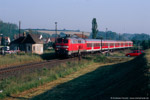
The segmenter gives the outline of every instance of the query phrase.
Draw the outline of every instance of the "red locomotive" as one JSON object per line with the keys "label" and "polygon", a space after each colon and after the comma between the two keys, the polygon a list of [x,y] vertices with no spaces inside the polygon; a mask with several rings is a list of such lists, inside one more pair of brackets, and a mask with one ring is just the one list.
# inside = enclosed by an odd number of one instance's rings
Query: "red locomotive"
{"label": "red locomotive", "polygon": [[76,38],[66,37],[64,38],[58,38],[55,45],[55,51],[56,55],[69,56],[74,56],[79,54],[88,53],[95,52],[99,52],[107,50],[113,50],[117,49],[128,48],[133,46],[133,42],[131,41],[122,41],[108,40],[92,39],[88,39]]}

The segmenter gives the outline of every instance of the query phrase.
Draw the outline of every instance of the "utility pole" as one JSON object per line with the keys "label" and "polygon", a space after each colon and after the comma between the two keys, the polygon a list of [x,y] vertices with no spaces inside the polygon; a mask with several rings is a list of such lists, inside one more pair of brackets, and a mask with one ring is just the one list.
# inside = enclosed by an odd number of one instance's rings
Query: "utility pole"
{"label": "utility pole", "polygon": [[20,30],[21,26],[21,21],[19,21],[19,36],[20,38],[21,30],[21,28]]}
{"label": "utility pole", "polygon": [[108,28],[106,28],[105,36],[106,34],[105,38],[107,41],[107,34]]}
{"label": "utility pole", "polygon": [[55,43],[57,40],[57,22],[55,22],[55,30],[56,34]]}
{"label": "utility pole", "polygon": [[82,32],[82,37],[83,39],[84,32]]}
{"label": "utility pole", "polygon": [[102,53],[102,48],[103,44],[102,41],[103,37],[100,37],[101,41],[101,51]]}

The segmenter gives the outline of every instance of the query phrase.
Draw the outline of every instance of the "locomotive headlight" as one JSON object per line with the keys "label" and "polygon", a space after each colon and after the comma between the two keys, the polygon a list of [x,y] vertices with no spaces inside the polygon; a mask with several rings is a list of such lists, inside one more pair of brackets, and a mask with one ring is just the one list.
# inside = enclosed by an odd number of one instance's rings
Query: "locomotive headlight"
{"label": "locomotive headlight", "polygon": [[59,50],[59,48],[56,48],[56,50]]}

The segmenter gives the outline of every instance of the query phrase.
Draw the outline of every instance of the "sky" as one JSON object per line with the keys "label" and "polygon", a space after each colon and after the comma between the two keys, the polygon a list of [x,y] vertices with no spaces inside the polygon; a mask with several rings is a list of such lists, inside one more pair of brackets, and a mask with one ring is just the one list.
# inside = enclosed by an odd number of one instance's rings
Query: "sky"
{"label": "sky", "polygon": [[59,23],[57,25],[58,29],[65,29],[78,30],[78,29],[85,32],[91,32],[92,22],[92,18],[96,18],[98,26],[98,30],[101,31],[105,31],[107,27],[109,31],[110,30],[119,33],[146,33],[150,34],[150,0],[0,0],[0,19],[5,22],[8,22],[18,24],[20,20],[21,22],[21,28],[23,29],[28,28],[51,29],[55,29],[55,22]]}

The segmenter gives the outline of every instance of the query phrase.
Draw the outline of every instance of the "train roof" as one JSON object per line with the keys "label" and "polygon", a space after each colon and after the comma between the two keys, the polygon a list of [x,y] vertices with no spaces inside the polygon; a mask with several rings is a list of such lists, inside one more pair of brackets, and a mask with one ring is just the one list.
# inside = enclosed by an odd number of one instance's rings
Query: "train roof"
{"label": "train roof", "polygon": [[[131,41],[125,41],[113,40],[102,40],[103,43],[104,42],[133,42]],[[99,39],[84,39],[88,42],[92,41],[90,42],[94,41],[97,42],[95,41],[100,42],[101,40]]]}
{"label": "train roof", "polygon": [[[86,39],[73,37],[68,37],[63,39],[71,39],[76,40],[76,39],[80,40],[84,40],[88,42],[94,42],[92,41],[97,42],[101,42],[101,39]],[[132,43],[132,41],[126,41],[114,40],[102,40],[102,42],[107,42],[105,43],[110,42],[108,43],[113,42],[127,42]]]}

